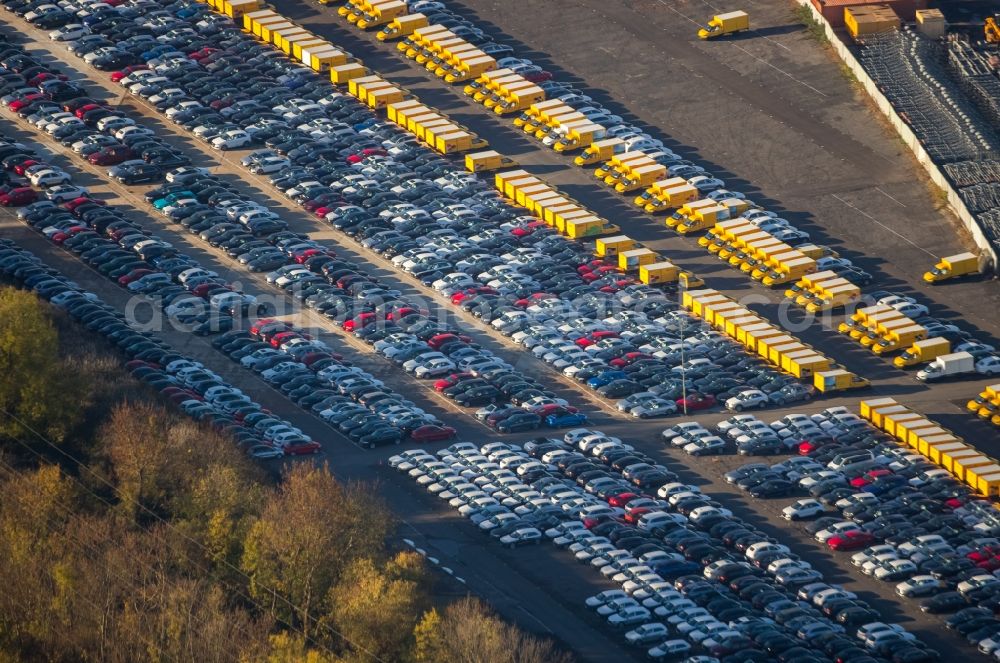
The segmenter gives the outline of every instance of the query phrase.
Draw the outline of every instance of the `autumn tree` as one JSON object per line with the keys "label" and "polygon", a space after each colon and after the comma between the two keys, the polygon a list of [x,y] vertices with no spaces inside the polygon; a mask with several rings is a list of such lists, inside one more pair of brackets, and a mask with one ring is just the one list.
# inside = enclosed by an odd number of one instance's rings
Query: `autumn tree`
{"label": "autumn tree", "polygon": [[330,591],[327,602],[330,607],[329,620],[348,646],[359,660],[400,661],[410,645],[414,626],[426,601],[424,582],[426,574],[421,556],[412,552],[401,552],[381,567],[372,558],[360,558],[351,563]]}
{"label": "autumn tree", "polygon": [[441,661],[452,663],[478,663],[486,660],[492,663],[571,663],[572,659],[567,653],[561,651],[550,641],[538,638],[502,620],[481,601],[472,597],[466,597],[447,606],[441,615],[432,610],[426,613],[414,629],[415,645],[413,651],[413,660],[417,663],[435,663]]}
{"label": "autumn tree", "polygon": [[318,615],[325,611],[324,604],[331,588],[354,559],[380,553],[391,523],[388,514],[370,488],[358,485],[342,485],[335,481],[327,467],[314,467],[303,463],[295,465],[285,474],[274,498],[266,504],[259,519],[251,526],[244,547],[242,566],[250,578],[250,590],[257,599],[267,604],[278,618],[296,624],[307,638],[314,634]]}
{"label": "autumn tree", "polygon": [[38,442],[32,431],[37,431],[51,440],[61,441],[79,418],[82,406],[71,375],[65,372],[57,352],[58,337],[50,315],[40,300],[33,293],[3,287],[0,291],[0,374],[3,378],[0,382],[0,434]]}

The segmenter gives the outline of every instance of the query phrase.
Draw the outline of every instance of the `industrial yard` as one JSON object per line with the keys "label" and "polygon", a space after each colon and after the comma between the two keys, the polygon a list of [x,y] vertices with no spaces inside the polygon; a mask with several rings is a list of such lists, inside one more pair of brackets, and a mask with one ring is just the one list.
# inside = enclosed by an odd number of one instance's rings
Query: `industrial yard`
{"label": "industrial yard", "polygon": [[[345,486],[365,485],[392,514],[386,549],[417,554],[436,583],[435,605],[475,595],[506,621],[575,660],[934,662],[956,653],[980,660],[1000,658],[1000,263],[1000,28],[987,3],[760,0],[716,6],[702,0],[555,3],[538,0],[165,1],[9,0],[0,15],[0,273],[6,286],[33,292],[67,325],[101,344],[171,412],[221,436],[280,487],[290,467],[315,466]],[[387,660],[357,637],[306,636],[310,609],[285,596],[292,614],[250,602],[253,614],[339,660]],[[409,656],[418,657],[418,632],[404,619]],[[0,628],[0,647],[27,656]]]}

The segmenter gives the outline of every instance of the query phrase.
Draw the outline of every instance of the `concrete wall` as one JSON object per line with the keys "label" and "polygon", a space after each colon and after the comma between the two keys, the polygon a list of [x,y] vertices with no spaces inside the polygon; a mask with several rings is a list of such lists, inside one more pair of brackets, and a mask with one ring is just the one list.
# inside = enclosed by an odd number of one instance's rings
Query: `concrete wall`
{"label": "concrete wall", "polygon": [[809,0],[794,0],[800,4],[808,8],[815,19],[824,27],[826,35],[831,45],[881,111],[891,123],[935,184],[946,192],[949,206],[968,230],[980,251],[984,272],[994,272],[998,265],[998,257],[976,220],[947,178],[944,172],[933,162],[912,130],[898,115],[890,102],[882,93],[847,46],[842,42],[839,36]]}

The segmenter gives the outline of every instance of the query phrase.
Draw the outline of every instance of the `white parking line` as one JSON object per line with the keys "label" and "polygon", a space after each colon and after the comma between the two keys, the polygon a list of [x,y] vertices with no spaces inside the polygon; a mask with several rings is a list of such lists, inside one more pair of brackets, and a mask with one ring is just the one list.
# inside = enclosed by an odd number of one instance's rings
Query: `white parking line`
{"label": "white parking line", "polygon": [[849,207],[885,230],[901,239],[908,244],[922,251],[937,260],[938,256],[917,244],[904,235],[891,228],[866,212],[843,198],[837,194],[831,194],[832,197]]}

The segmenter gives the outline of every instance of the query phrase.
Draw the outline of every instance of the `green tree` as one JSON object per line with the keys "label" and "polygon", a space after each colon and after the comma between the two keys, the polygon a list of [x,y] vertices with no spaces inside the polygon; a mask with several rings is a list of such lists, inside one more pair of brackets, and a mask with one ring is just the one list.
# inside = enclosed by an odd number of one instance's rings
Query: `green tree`
{"label": "green tree", "polygon": [[401,552],[381,569],[371,558],[358,559],[351,563],[336,585],[331,588],[327,601],[330,608],[329,620],[358,658],[364,660],[399,661],[409,648],[414,625],[426,600],[422,580],[424,573],[422,557],[412,552]]}
{"label": "green tree", "polygon": [[3,378],[0,382],[0,434],[34,440],[28,428],[38,431],[54,441],[62,441],[79,419],[82,408],[72,377],[62,369],[62,362],[56,351],[58,344],[57,332],[50,316],[39,299],[31,293],[4,287],[0,292],[0,374]]}
{"label": "green tree", "polygon": [[286,473],[276,495],[267,502],[259,518],[250,528],[244,547],[242,566],[251,579],[250,588],[253,596],[270,605],[275,617],[295,623],[307,638],[314,634],[317,616],[325,610],[323,604],[331,588],[353,559],[381,553],[390,524],[390,517],[371,490],[359,485],[342,485],[335,481],[326,466],[320,468],[298,463]]}
{"label": "green tree", "polygon": [[445,656],[446,648],[441,631],[441,615],[434,607],[425,612],[413,630],[414,642],[411,657],[414,663],[439,663],[447,660]]}

